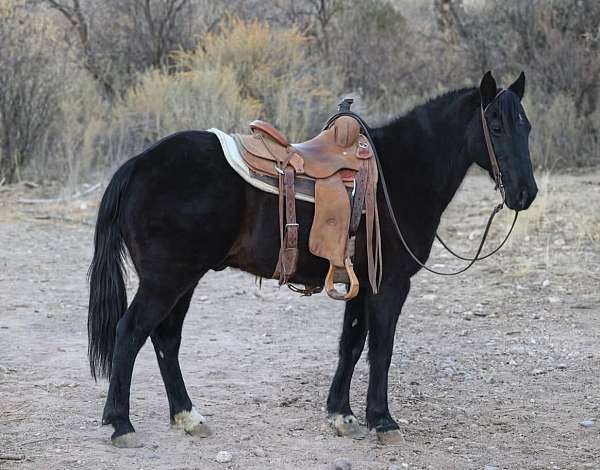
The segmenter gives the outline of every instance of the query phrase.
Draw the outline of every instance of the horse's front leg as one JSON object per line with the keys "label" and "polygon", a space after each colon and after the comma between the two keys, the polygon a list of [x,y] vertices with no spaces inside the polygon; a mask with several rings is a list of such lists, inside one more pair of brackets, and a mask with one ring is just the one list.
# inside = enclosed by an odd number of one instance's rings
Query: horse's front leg
{"label": "horse's front leg", "polygon": [[389,412],[388,403],[388,373],[393,350],[395,331],[398,318],[410,288],[410,279],[405,279],[385,282],[381,289],[382,293],[368,298],[366,303],[369,317],[369,348],[368,357],[370,365],[370,374],[367,399],[366,417],[369,428],[376,430],[378,439],[383,444],[397,443],[400,438],[399,427]]}
{"label": "horse's front leg", "polygon": [[356,438],[363,438],[366,434],[365,428],[360,426],[358,421],[351,409],[349,395],[351,382],[355,366],[360,357],[363,350],[368,329],[364,295],[360,295],[346,304],[342,334],[339,343],[339,357],[337,369],[331,385],[327,402],[327,409],[330,421],[338,435]]}

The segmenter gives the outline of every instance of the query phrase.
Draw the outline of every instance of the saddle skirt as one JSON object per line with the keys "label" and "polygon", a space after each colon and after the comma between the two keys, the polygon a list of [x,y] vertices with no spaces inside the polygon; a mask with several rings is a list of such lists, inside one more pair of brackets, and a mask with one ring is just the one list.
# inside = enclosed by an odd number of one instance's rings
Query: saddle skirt
{"label": "saddle skirt", "polygon": [[[359,283],[353,269],[354,248],[356,232],[363,214],[366,218],[368,275],[373,292],[377,293],[381,276],[381,247],[376,198],[377,168],[372,149],[357,120],[350,116],[343,115],[335,119],[330,126],[314,138],[302,143],[289,144],[283,135],[266,122],[256,120],[249,125],[253,133],[247,135],[235,134],[231,136],[247,169],[242,174],[239,162],[235,165],[228,159],[236,171],[247,181],[262,190],[279,195],[280,255],[273,277],[278,278],[281,284],[288,283],[295,272],[298,255],[298,228],[295,215],[295,198],[315,203],[315,209],[309,237],[309,249],[312,254],[327,259],[331,265],[323,284],[327,293],[333,299],[348,300],[356,296],[359,290]],[[333,285],[339,282],[347,284],[346,294],[340,293]],[[321,286],[314,286],[300,291],[306,294],[320,290]],[[219,136],[225,151],[224,139]]]}

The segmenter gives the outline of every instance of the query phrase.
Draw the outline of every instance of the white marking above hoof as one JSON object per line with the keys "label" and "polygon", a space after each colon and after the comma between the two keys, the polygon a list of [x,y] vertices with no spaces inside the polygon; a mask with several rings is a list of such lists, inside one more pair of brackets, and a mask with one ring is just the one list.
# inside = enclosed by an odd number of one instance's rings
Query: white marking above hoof
{"label": "white marking above hoof", "polygon": [[403,442],[403,438],[400,430],[396,429],[391,431],[383,432],[377,432],[377,436],[378,444],[383,445],[399,445]]}
{"label": "white marking above hoof", "polygon": [[127,433],[116,437],[111,439],[112,445],[119,448],[140,448],[144,446],[143,442],[139,438],[135,432],[130,432],[132,433]]}
{"label": "white marking above hoof", "polygon": [[360,425],[356,417],[351,415],[334,414],[336,415],[330,415],[329,421],[335,430],[338,436],[349,437],[356,439],[362,439],[369,433],[366,427]]}
{"label": "white marking above hoof", "polygon": [[183,411],[174,415],[174,425],[183,427],[184,431],[189,434],[201,437],[209,437],[212,433],[206,422],[205,417],[200,414],[194,406],[190,411]]}

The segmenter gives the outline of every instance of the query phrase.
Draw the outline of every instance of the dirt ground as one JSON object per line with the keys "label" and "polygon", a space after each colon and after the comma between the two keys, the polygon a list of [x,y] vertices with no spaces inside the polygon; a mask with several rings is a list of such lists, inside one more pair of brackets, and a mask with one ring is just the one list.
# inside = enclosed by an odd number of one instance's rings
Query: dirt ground
{"label": "dirt ground", "polygon": [[[520,218],[514,237],[501,254],[454,279],[418,274],[398,325],[390,378],[390,409],[401,425],[404,442],[398,447],[378,447],[374,433],[360,442],[334,436],[323,409],[336,362],[343,305],[322,295],[304,299],[268,280],[259,290],[251,276],[231,270],[207,275],[198,286],[185,326],[181,361],[191,398],[210,423],[215,435],[197,440],[169,426],[167,401],[152,348],[148,341],[136,363],[131,396],[132,422],[146,443],[143,449],[116,449],[109,444],[110,429],[99,424],[108,383],[91,379],[86,359],[87,269],[91,256],[94,213],[100,191],[46,203],[40,199],[56,196],[53,188],[0,187],[0,468],[47,469],[104,468],[171,469],[330,469],[337,458],[349,459],[353,469],[559,469],[600,468],[600,173],[592,172],[575,176],[538,176],[541,193],[531,210]],[[443,220],[442,231],[457,249],[472,251],[495,197],[488,179],[475,174],[469,177]],[[352,398],[354,410],[363,423],[368,369],[364,354],[353,379]],[[459,266],[436,247],[430,262],[445,270]],[[493,239],[497,241],[510,220],[507,212],[496,226]],[[232,453],[229,464],[215,461],[219,451]]]}

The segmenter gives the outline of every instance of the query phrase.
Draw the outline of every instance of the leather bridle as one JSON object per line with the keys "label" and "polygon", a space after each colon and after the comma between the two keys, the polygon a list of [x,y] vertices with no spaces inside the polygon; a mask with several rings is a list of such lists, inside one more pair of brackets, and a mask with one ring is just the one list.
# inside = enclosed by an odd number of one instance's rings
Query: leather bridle
{"label": "leather bridle", "polygon": [[426,270],[434,274],[448,276],[460,274],[472,267],[476,262],[490,257],[502,248],[510,236],[517,221],[518,211],[515,211],[514,218],[507,234],[501,243],[493,250],[485,255],[481,255],[485,243],[493,220],[496,214],[502,210],[505,204],[505,191],[501,173],[493,145],[485,113],[489,107],[506,90],[500,90],[494,98],[486,107],[480,106],[484,139],[491,166],[492,174],[495,184],[495,190],[499,190],[501,197],[501,202],[494,207],[488,219],[475,256],[467,257],[457,254],[436,234],[436,238],[448,252],[457,258],[469,262],[469,264],[457,271],[449,272],[438,271],[429,267],[416,256],[409,246],[400,228],[394,212],[385,180],[381,163],[376,147],[370,134],[368,124],[358,115],[351,111],[341,111],[331,116],[324,127],[328,127],[334,119],[342,115],[349,115],[358,120],[373,150],[376,161],[383,194],[386,202],[386,207],[395,230],[406,251],[417,264]]}

